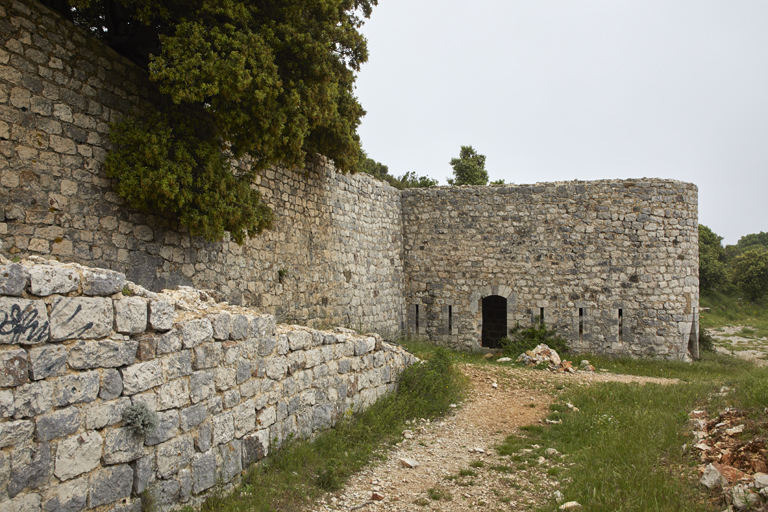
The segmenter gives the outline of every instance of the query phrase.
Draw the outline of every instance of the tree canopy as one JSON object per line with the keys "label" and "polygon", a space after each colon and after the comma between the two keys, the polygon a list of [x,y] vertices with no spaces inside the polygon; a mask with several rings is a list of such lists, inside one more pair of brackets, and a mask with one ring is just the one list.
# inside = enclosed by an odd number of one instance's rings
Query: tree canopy
{"label": "tree canopy", "polygon": [[726,264],[725,253],[722,243],[723,237],[716,234],[707,226],[699,224],[699,272],[700,288],[707,290],[713,290],[726,283]]}
{"label": "tree canopy", "polygon": [[361,148],[357,170],[369,174],[378,179],[386,182],[398,189],[415,188],[426,188],[432,186],[437,185],[438,181],[427,176],[418,176],[415,172],[411,171],[397,177],[390,174],[387,166],[370,158],[365,151]]}
{"label": "tree canopy", "polygon": [[478,154],[472,146],[461,146],[460,154],[459,158],[452,158],[450,164],[453,169],[454,178],[447,181],[451,185],[488,185],[488,173],[485,168],[485,155]]}
{"label": "tree canopy", "polygon": [[[365,112],[354,95],[355,73],[368,58],[366,38],[358,31],[378,0],[47,0],[48,4],[148,70],[150,79],[158,84],[163,100],[113,126],[115,149],[107,163],[107,173],[121,181],[117,190],[139,209],[174,214],[195,234],[216,240],[228,229],[238,242],[270,225],[271,216],[250,184],[256,172],[275,164],[301,168],[318,153],[333,159],[338,169],[348,171],[356,168],[360,148],[357,128]],[[247,154],[252,158],[250,166],[233,173],[229,159]]]}

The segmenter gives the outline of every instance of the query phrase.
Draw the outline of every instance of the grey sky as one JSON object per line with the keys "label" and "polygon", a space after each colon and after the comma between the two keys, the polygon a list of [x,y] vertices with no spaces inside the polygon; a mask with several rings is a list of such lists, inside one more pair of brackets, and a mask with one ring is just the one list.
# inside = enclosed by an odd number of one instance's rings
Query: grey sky
{"label": "grey sky", "polygon": [[358,131],[368,155],[387,165],[395,176],[410,170],[439,179],[442,185],[451,174],[450,159],[458,156],[460,145],[471,145],[486,157],[490,177],[516,183],[581,179],[660,177],[693,182],[699,186],[699,219],[732,244],[745,234],[768,230],[768,1],[721,0],[591,0],[381,0],[363,29],[369,41],[370,58],[357,78],[357,94],[368,113]]}

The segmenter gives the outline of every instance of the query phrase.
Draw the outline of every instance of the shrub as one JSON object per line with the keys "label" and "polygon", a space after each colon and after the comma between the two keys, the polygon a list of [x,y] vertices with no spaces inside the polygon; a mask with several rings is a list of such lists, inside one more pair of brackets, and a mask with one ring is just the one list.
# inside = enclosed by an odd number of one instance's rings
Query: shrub
{"label": "shrub", "polygon": [[533,349],[538,345],[543,343],[556,351],[561,355],[569,352],[566,340],[557,334],[556,329],[548,329],[543,321],[524,329],[519,323],[509,331],[510,336],[499,340],[505,355],[509,357],[516,357],[522,353]]}
{"label": "shrub", "polygon": [[699,335],[699,350],[702,352],[715,352],[714,341],[712,337],[702,328]]}
{"label": "shrub", "polygon": [[122,416],[124,426],[130,429],[135,435],[143,437],[150,434],[157,426],[159,421],[156,412],[149,409],[146,403],[140,402],[125,409]]}

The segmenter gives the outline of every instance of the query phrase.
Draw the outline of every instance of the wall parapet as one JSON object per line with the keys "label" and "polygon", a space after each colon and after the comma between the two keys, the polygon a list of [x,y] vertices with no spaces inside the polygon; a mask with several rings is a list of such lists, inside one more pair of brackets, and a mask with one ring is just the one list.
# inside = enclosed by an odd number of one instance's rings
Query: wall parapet
{"label": "wall parapet", "polygon": [[[242,471],[292,435],[304,437],[334,424],[347,410],[364,408],[395,388],[397,375],[416,359],[401,348],[382,341],[378,334],[360,335],[343,328],[327,331],[277,324],[273,315],[259,315],[246,308],[215,302],[207,292],[187,287],[155,293],[126,280],[122,273],[32,258],[18,263],[0,260],[0,509],[13,511],[68,510],[140,510],[140,495],[147,489],[164,510],[185,503],[199,503],[216,485],[236,483]],[[159,416],[158,428],[142,439],[123,424],[123,411],[142,402]]]}

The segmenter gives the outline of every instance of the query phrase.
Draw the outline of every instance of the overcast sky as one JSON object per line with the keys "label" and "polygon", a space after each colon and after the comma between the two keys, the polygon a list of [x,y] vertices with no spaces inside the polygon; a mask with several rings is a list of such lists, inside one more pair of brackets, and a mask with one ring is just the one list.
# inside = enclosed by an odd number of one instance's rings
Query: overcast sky
{"label": "overcast sky", "polygon": [[466,144],[487,156],[486,167],[492,180],[501,178],[519,184],[558,180],[657,177],[693,182],[699,186],[699,220],[734,245],[742,235],[768,230],[768,1],[764,0],[463,0],[381,0],[363,29],[369,43],[370,57],[357,78],[357,94],[367,113],[359,130],[364,149],[397,176],[409,170],[444,181],[453,173],[448,161]]}

